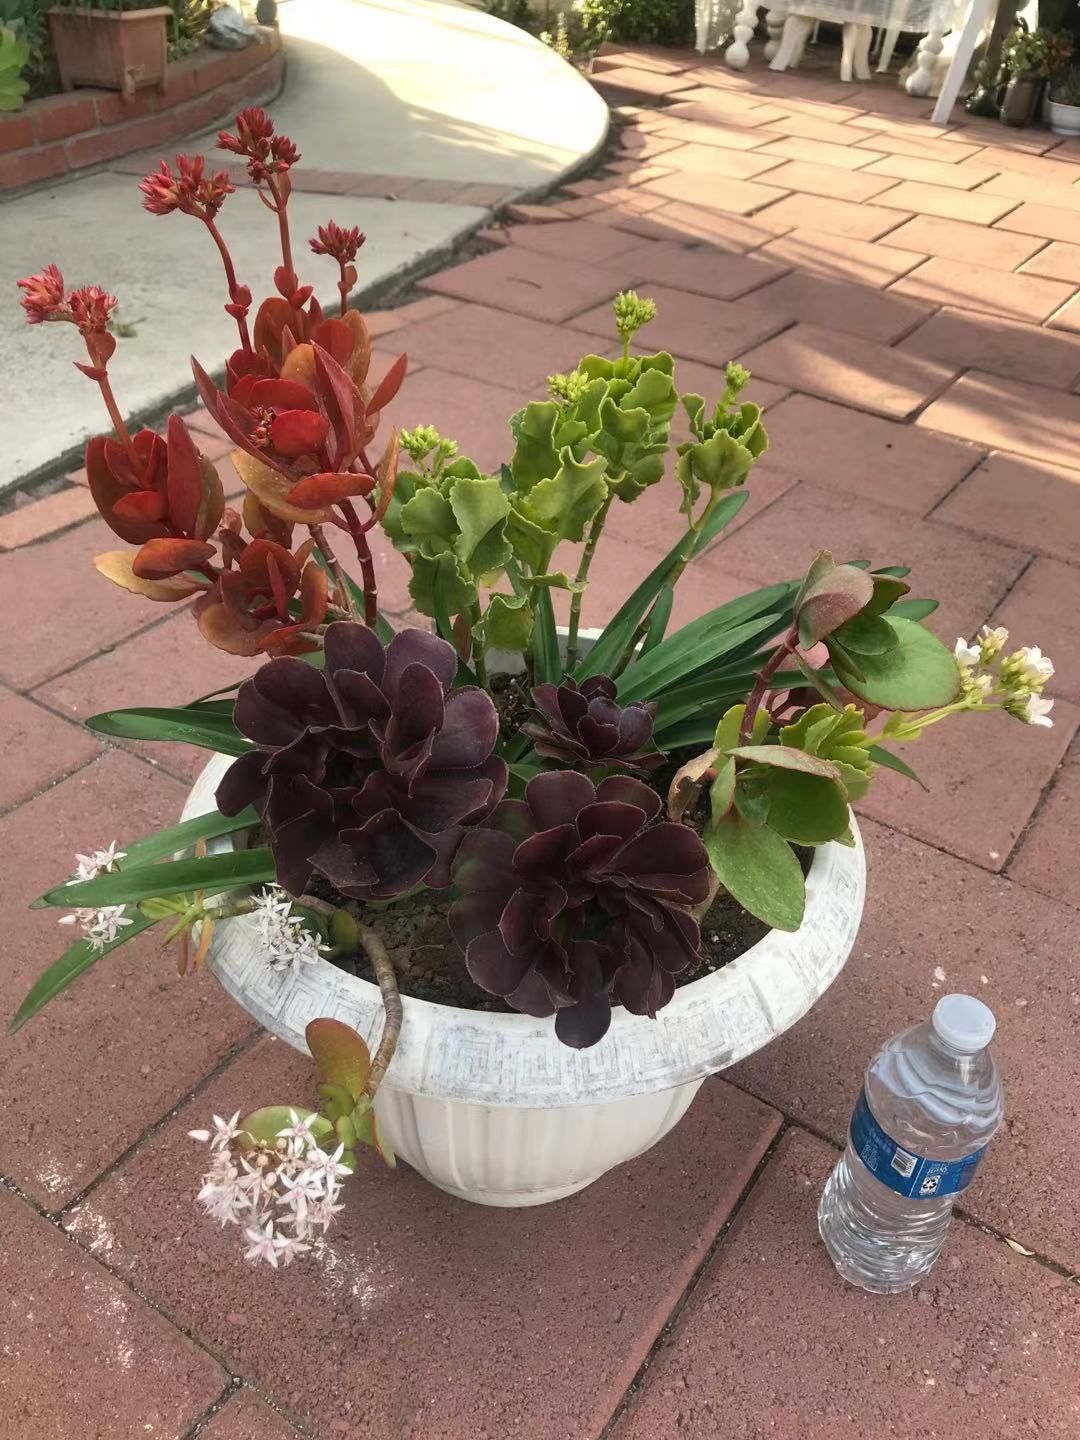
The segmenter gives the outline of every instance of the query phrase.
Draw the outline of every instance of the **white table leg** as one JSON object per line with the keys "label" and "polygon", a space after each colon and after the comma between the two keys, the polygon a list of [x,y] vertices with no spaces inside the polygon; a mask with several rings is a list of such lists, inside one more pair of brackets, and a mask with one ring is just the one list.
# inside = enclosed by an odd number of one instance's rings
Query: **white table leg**
{"label": "white table leg", "polygon": [[891,62],[900,32],[899,27],[889,27],[884,31],[880,48],[877,69],[877,73],[887,73]]}
{"label": "white table leg", "polygon": [[943,126],[947,124],[972,57],[978,37],[989,14],[993,0],[973,0],[932,115],[932,123]]}
{"label": "white table leg", "polygon": [[951,7],[939,2],[931,11],[929,30],[920,43],[916,58],[916,69],[906,78],[905,87],[908,95],[923,97],[930,95],[935,60],[943,48],[943,38],[951,13]]}
{"label": "white table leg", "polygon": [[860,22],[856,27],[856,34],[853,55],[854,78],[860,81],[866,81],[872,79],[869,61],[869,52],[873,34],[873,28],[869,23]]}
{"label": "white table leg", "polygon": [[779,47],[776,54],[770,63],[770,70],[781,71],[798,65],[814,22],[810,17],[799,15],[788,15],[784,25]]}
{"label": "white table leg", "polygon": [[764,49],[764,57],[767,61],[771,61],[779,50],[782,34],[787,12],[783,9],[777,8],[770,8],[767,13],[765,21],[769,37]]}
{"label": "white table leg", "polygon": [[731,68],[742,69],[746,67],[749,61],[749,42],[753,37],[757,21],[758,7],[756,0],[744,0],[735,18],[732,41],[725,50],[725,61]]}

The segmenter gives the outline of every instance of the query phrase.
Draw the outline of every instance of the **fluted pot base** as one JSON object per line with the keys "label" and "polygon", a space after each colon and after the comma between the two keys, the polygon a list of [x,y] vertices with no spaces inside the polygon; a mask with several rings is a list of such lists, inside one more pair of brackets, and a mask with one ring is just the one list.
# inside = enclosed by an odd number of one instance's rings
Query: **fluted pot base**
{"label": "fluted pot base", "polygon": [[384,1084],[375,1102],[380,1125],[398,1155],[432,1183],[455,1197],[486,1205],[507,1208],[540,1205],[566,1198],[596,1181],[612,1167],[651,1148],[673,1129],[689,1106],[703,1081],[698,1080],[672,1089],[604,1104],[539,1108],[470,1104],[408,1094]]}

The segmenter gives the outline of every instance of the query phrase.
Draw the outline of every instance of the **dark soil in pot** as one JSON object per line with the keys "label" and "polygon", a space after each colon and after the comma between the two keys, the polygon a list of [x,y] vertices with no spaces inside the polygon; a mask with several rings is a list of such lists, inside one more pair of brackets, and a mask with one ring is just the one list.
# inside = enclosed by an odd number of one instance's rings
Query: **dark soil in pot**
{"label": "dark soil in pot", "polygon": [[[467,974],[464,956],[449,931],[446,915],[451,901],[443,895],[429,892],[389,906],[377,916],[365,915],[366,923],[374,923],[392,958],[402,995],[465,1009],[515,1014],[503,999],[479,989]],[[675,977],[677,986],[688,984],[722,968],[757,943],[768,931],[768,927],[746,912],[727,895],[718,897],[701,923],[702,945],[698,960]],[[341,957],[330,962],[372,983],[378,982],[365,958]]]}

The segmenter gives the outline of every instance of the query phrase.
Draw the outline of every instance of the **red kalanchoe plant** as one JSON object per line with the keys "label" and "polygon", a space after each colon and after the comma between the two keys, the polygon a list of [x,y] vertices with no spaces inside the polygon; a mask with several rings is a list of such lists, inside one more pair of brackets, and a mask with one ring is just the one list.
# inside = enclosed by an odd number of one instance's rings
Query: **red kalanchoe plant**
{"label": "red kalanchoe plant", "polygon": [[630,702],[621,706],[616,699],[616,683],[607,675],[594,675],[577,684],[571,677],[558,686],[543,683],[532,690],[540,721],[526,724],[521,729],[534,740],[534,747],[539,757],[573,767],[599,766],[632,773],[646,773],[664,763],[664,755],[651,743],[657,709],[656,702]]}
{"label": "red kalanchoe plant", "polygon": [[144,208],[152,214],[162,215],[177,211],[201,219],[214,218],[228,195],[235,191],[227,171],[221,170],[207,174],[205,157],[175,156],[176,175],[165,159],[161,160],[157,171],[151,173],[141,182],[139,189],[144,195]]}
{"label": "red kalanchoe plant", "polygon": [[65,285],[62,273],[55,264],[51,263],[39,273],[17,281],[17,287],[26,292],[20,302],[29,324],[38,324],[48,321],[70,319],[70,313],[63,313],[65,302]]}
{"label": "red kalanchoe plant", "polygon": [[513,1008],[538,1017],[556,1013],[555,1033],[563,1043],[581,1048],[599,1042],[610,1025],[612,995],[633,1013],[654,1016],[674,994],[674,977],[696,955],[700,932],[690,909],[709,899],[711,874],[705,847],[695,832],[683,824],[657,821],[663,802],[647,784],[628,776],[611,776],[596,786],[581,773],[545,772],[528,782],[524,800],[503,800],[485,826],[464,836],[453,870],[453,882],[463,893],[450,909],[451,930],[465,951],[469,974],[485,990],[504,997]]}
{"label": "red kalanchoe plant", "polygon": [[236,134],[225,130],[219,132],[217,144],[219,148],[247,158],[249,176],[257,184],[269,181],[275,176],[285,174],[301,157],[293,141],[286,136],[276,134],[274,125],[266,111],[259,107],[247,107],[238,114],[235,121]]}
{"label": "red kalanchoe plant", "polygon": [[235,710],[235,726],[258,747],[233,763],[216,791],[222,814],[235,815],[252,803],[263,818],[274,854],[278,882],[293,895],[303,895],[316,871],[352,898],[387,899],[421,884],[444,888],[465,826],[483,820],[503,796],[508,776],[506,762],[493,755],[499,726],[492,698],[479,688],[452,689],[458,662],[452,646],[430,633],[414,629],[398,632],[384,649],[373,631],[355,622],[337,622],[326,628],[323,671],[292,658],[273,659],[240,687]]}
{"label": "red kalanchoe plant", "polygon": [[[194,607],[201,632],[213,645],[229,653],[250,656],[266,651],[294,655],[320,648],[319,629],[327,615],[329,602],[327,574],[311,556],[314,542],[309,539],[294,552],[272,540],[261,538],[245,542],[239,537],[239,516],[231,515],[232,524],[222,542],[234,541],[238,552],[235,567],[220,571],[212,587],[201,595]],[[294,616],[289,607],[299,593],[299,615]]]}
{"label": "red kalanchoe plant", "polygon": [[365,243],[366,237],[357,226],[346,230],[331,219],[326,226],[319,227],[316,238],[309,240],[310,250],[317,255],[327,255],[337,260],[339,268],[339,280],[338,284],[342,316],[346,315],[348,294],[357,281],[357,272],[354,264],[359,248]]}

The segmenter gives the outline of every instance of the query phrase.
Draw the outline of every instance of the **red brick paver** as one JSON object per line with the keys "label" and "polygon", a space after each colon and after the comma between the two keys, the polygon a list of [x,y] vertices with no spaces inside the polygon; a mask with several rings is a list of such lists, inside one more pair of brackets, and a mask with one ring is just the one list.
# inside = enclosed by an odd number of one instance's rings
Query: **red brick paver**
{"label": "red brick paver", "polygon": [[709,1268],[643,1387],[614,1433],[614,1440],[648,1440],[684,1434],[698,1440],[794,1440],[977,1434],[985,1440],[1012,1440],[1033,1424],[1044,1433],[1065,1436],[1076,1426],[1080,1309],[1072,1291],[1057,1277],[1022,1265],[1009,1251],[969,1227],[957,1226],[944,1258],[918,1295],[888,1301],[850,1289],[836,1276],[816,1232],[817,1197],[836,1156],[829,1147],[803,1133],[787,1136]]}
{"label": "red brick paver", "polygon": [[22,1201],[0,1190],[0,1220],[5,1240],[0,1252],[0,1304],[4,1338],[0,1354],[0,1404],[8,1433],[38,1440],[70,1440],[77,1435],[106,1437],[110,1440],[140,1440],[148,1434],[180,1436],[214,1403],[228,1379],[219,1365],[121,1282],[80,1251]]}
{"label": "red brick paver", "polygon": [[[569,1202],[534,1211],[484,1211],[452,1200],[410,1174],[365,1167],[326,1242],[287,1272],[253,1272],[192,1203],[201,1158],[183,1133],[214,1111],[312,1092],[309,1066],[257,1032],[208,975],[181,979],[150,937],[110,956],[0,1051],[2,1223],[0,1414],[26,1440],[139,1436],[337,1440],[675,1440],[854,1440],[1071,1435],[1077,1430],[1080,1246],[1074,1150],[1080,1082],[1080,903],[1075,860],[1080,823],[1080,439],[1080,147],[1036,128],[1017,132],[958,113],[946,131],[888,78],[842,86],[835,72],[735,70],[689,51],[617,48],[599,57],[599,88],[620,100],[618,149],[545,206],[517,206],[407,304],[372,315],[376,378],[402,349],[412,372],[383,426],[432,423],[489,471],[510,455],[509,417],[587,350],[615,354],[610,297],[633,284],[661,307],[639,342],[673,353],[680,387],[716,399],[728,360],[748,363],[771,437],[742,511],[678,587],[676,625],[758,585],[796,574],[815,552],[911,565],[914,593],[941,597],[930,624],[949,644],[991,620],[1054,657],[1052,731],[979,716],[938,728],[904,752],[931,790],[882,774],[861,809],[870,873],[866,918],[845,971],[801,1023],[705,1090],[665,1143]],[[203,752],[99,741],[77,723],[98,708],[182,701],[241,678],[251,664],[207,649],[188,615],[119,592],[92,571],[92,556],[120,544],[89,513],[83,473],[61,490],[0,515],[0,575],[17,604],[0,641],[0,712],[7,726],[0,804],[9,909],[0,943],[0,1002],[8,1015],[65,938],[54,913],[24,908],[81,850],[173,820]],[[1008,1120],[963,1207],[985,1231],[959,1221],[942,1263],[915,1297],[870,1301],[838,1282],[815,1237],[813,1210],[874,1043],[926,1014],[946,988],[983,994],[997,1011]],[[614,505],[584,605],[585,623],[601,623],[682,529],[672,470],[633,505]],[[440,200],[445,185],[349,171],[345,141],[341,170],[314,175],[316,189]],[[378,529],[371,535],[384,613],[398,621],[411,614],[408,565]],[[242,492],[224,439],[199,411],[190,423],[233,498]],[[459,187],[457,200],[496,204],[493,187]]]}
{"label": "red brick paver", "polygon": [[[533,1434],[595,1434],[607,1419],[777,1130],[776,1112],[718,1080],[708,1082],[690,1117],[661,1146],[565,1205],[506,1211],[469,1205],[442,1194],[405,1168],[392,1173],[366,1164],[347,1209],[313,1258],[264,1283],[243,1263],[233,1236],[206,1225],[190,1201],[201,1158],[184,1132],[208,1113],[267,1093],[307,1092],[310,1066],[277,1043],[265,1042],[140,1150],[132,1165],[110,1178],[69,1220],[76,1237],[108,1232],[111,1263],[234,1360],[238,1367],[327,1435],[362,1435],[367,1440],[496,1437],[512,1434],[524,1415]],[[168,1251],[206,1253],[203,1264],[176,1264]],[[355,1365],[357,1337],[363,1336],[364,1364]],[[283,1304],[293,1321],[282,1326]]]}

